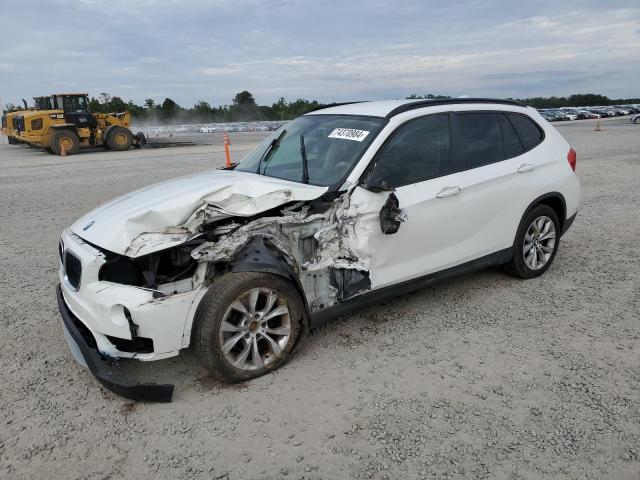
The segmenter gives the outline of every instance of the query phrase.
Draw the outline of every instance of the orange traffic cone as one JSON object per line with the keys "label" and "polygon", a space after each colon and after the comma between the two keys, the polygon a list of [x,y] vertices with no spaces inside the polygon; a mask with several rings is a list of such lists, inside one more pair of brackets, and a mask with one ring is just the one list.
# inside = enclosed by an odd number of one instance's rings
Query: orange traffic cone
{"label": "orange traffic cone", "polygon": [[231,166],[230,147],[229,149],[230,143],[230,141],[228,136],[226,132],[223,135],[224,146],[226,161],[226,166],[227,168]]}
{"label": "orange traffic cone", "polygon": [[602,131],[601,127],[600,126],[600,120],[598,119],[596,124],[596,128],[595,126],[594,131]]}

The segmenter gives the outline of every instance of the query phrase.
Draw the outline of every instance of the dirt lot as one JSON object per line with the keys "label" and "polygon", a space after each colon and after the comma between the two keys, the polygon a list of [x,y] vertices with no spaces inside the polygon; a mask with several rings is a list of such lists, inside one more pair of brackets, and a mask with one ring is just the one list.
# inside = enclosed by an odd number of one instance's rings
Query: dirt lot
{"label": "dirt lot", "polygon": [[[177,384],[172,404],[134,404],[106,391],[72,359],[63,337],[55,299],[58,237],[62,229],[87,210],[123,192],[172,177],[221,165],[224,157],[219,145],[124,152],[91,152],[63,159],[23,147],[0,145],[1,258],[0,353],[0,477],[8,479],[62,478],[119,479],[201,478],[205,479],[342,478],[639,479],[640,469],[640,127],[615,120],[602,122],[604,131],[594,133],[592,121],[556,125],[578,152],[578,170],[583,186],[583,202],[575,225],[563,239],[553,267],[542,278],[518,282],[496,270],[484,271],[422,290],[343,318],[317,332],[293,360],[280,371],[238,387],[222,386],[209,378],[189,351],[177,359],[143,365],[148,376]],[[260,136],[233,138],[236,158]]]}

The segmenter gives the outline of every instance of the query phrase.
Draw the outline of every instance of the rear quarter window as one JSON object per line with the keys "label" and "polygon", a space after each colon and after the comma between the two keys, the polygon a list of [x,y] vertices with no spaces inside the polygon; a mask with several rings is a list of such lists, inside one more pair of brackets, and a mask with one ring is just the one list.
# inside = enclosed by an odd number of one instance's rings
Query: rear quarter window
{"label": "rear quarter window", "polygon": [[504,147],[505,157],[510,158],[520,155],[524,152],[524,148],[512,124],[505,114],[500,114],[500,124],[502,131]]}
{"label": "rear quarter window", "polygon": [[542,142],[543,138],[543,134],[542,131],[535,122],[525,115],[513,114],[507,114],[516,131],[526,151],[530,150]]}

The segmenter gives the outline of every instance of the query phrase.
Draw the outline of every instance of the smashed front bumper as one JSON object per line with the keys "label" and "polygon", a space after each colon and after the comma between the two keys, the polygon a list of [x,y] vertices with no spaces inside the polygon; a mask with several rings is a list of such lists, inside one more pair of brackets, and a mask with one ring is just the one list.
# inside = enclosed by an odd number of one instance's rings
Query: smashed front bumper
{"label": "smashed front bumper", "polygon": [[63,321],[64,334],[73,355],[80,364],[88,368],[97,380],[109,390],[123,397],[138,401],[161,402],[171,402],[174,385],[148,384],[139,384],[129,381],[113,369],[108,360],[101,355],[90,332],[73,314],[66,305],[60,285],[58,285],[57,290],[58,307]]}

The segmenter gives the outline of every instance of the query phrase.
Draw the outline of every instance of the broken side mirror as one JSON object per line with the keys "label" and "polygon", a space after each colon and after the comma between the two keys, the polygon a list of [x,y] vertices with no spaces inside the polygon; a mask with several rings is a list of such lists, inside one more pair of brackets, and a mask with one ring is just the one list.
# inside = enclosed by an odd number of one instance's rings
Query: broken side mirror
{"label": "broken side mirror", "polygon": [[391,192],[388,197],[379,214],[381,230],[385,234],[395,234],[399,229],[402,222],[406,220],[406,216],[399,205],[399,201],[395,193]]}

